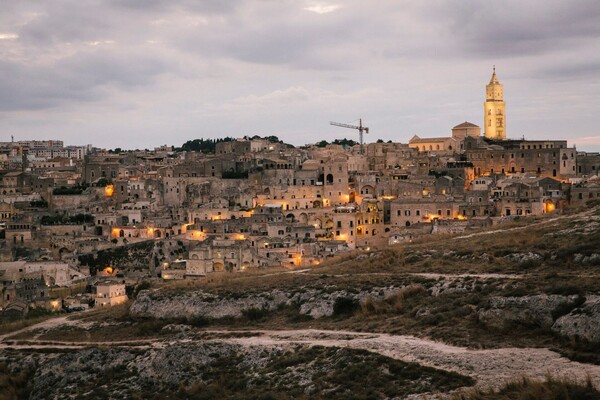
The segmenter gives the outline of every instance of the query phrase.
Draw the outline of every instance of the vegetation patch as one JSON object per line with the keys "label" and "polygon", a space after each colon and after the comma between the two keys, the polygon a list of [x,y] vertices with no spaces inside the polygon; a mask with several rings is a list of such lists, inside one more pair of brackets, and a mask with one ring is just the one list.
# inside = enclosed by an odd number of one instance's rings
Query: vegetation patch
{"label": "vegetation patch", "polygon": [[526,378],[507,384],[498,390],[485,391],[477,390],[464,394],[458,394],[453,397],[454,400],[570,400],[595,400],[600,399],[600,392],[595,388],[590,379],[585,382],[579,382],[567,379],[556,378],[549,376],[543,381],[536,381]]}
{"label": "vegetation patch", "polygon": [[240,370],[223,368],[233,360],[221,360],[227,363],[213,363],[210,379],[202,383],[196,382],[180,392],[185,398],[196,399],[227,398],[232,399],[291,399],[302,398],[355,399],[379,399],[403,397],[412,394],[447,391],[474,384],[471,378],[452,373],[403,362],[363,350],[316,346],[314,347],[299,347],[292,351],[287,351],[273,355],[266,365],[250,374],[240,374]]}

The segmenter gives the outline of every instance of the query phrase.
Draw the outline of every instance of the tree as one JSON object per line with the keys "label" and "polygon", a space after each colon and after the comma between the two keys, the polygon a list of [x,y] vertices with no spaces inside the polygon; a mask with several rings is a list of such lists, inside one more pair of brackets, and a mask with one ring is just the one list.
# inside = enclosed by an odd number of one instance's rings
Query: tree
{"label": "tree", "polygon": [[222,142],[228,142],[236,140],[230,137],[214,139],[199,139],[189,140],[182,145],[180,149],[182,151],[193,151],[205,153],[215,153],[216,144]]}

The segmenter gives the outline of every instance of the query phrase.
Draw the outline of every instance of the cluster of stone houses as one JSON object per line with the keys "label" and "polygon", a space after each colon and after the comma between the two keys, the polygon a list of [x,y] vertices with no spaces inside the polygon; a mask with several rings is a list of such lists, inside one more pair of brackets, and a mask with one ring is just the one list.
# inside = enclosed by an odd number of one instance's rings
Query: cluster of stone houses
{"label": "cluster of stone houses", "polygon": [[543,214],[572,203],[582,205],[598,196],[595,172],[600,168],[600,155],[578,152],[564,141],[492,140],[482,137],[474,124],[464,123],[453,128],[450,140],[413,138],[409,144],[391,143],[369,143],[363,155],[357,146],[348,148],[338,145],[293,147],[260,139],[246,139],[217,143],[214,154],[200,154],[193,152],[154,151],[114,153],[96,151],[73,163],[61,186],[39,184],[47,177],[43,171],[30,169],[1,173],[2,188],[10,188],[0,199],[0,212],[6,244],[14,246],[32,244],[45,245],[54,258],[59,259],[66,255],[88,253],[112,246],[152,239],[178,238],[190,243],[188,262],[191,275],[217,270],[279,265],[305,266],[317,263],[334,249],[375,248],[398,242],[400,238],[422,233],[464,229],[489,223],[496,217]]}
{"label": "cluster of stone houses", "polygon": [[213,152],[180,151],[164,145],[153,150],[116,152],[84,147],[75,154],[52,152],[63,147],[60,141],[0,142],[0,154],[7,160],[0,172],[0,261],[11,262],[25,255],[31,259],[61,260],[76,269],[79,255],[145,241],[175,240],[182,243],[186,251],[156,257],[157,274],[166,279],[199,277],[215,271],[237,271],[255,267],[286,266],[303,267],[317,264],[327,256],[354,249],[379,248],[425,235],[458,232],[491,224],[501,218],[544,214],[570,205],[583,206],[600,202],[600,154],[579,152],[564,140],[508,140],[505,136],[505,118],[501,87],[494,74],[487,89],[484,136],[477,125],[467,122],[455,126],[447,137],[427,138],[416,136],[407,143],[379,142],[350,147],[337,145],[293,147],[277,140],[254,138],[217,142]]}

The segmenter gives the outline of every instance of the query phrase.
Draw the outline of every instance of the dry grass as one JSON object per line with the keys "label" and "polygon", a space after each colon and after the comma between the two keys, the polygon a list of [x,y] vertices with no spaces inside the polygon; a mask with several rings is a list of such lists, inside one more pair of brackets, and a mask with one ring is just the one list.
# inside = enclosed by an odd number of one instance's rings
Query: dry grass
{"label": "dry grass", "polygon": [[361,310],[364,315],[398,313],[402,311],[405,304],[405,300],[418,294],[426,293],[426,289],[420,284],[414,284],[401,288],[398,292],[393,295],[383,299],[375,299],[369,296],[361,305]]}
{"label": "dry grass", "polygon": [[585,382],[581,382],[570,379],[563,379],[547,376],[544,381],[536,381],[525,377],[517,381],[509,383],[498,390],[483,391],[479,390],[473,390],[459,394],[453,396],[452,400],[595,400],[600,399],[600,392],[594,386],[589,377]]}
{"label": "dry grass", "polygon": [[56,315],[44,315],[38,317],[22,319],[11,321],[4,321],[0,322],[0,335],[8,334],[17,331],[39,323],[44,321],[48,319],[56,317]]}
{"label": "dry grass", "polygon": [[108,307],[97,308],[81,313],[77,314],[73,314],[72,319],[87,321],[95,321],[99,322],[115,320],[129,320],[129,309],[134,302],[130,300],[125,303],[119,305]]}

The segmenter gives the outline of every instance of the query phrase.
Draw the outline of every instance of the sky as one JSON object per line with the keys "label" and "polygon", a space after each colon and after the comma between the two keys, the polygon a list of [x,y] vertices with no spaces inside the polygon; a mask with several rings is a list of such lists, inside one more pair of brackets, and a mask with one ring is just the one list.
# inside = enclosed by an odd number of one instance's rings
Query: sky
{"label": "sky", "polygon": [[2,2],[0,14],[0,140],[59,139],[68,144],[90,144],[105,148],[147,149],[164,144],[179,146],[190,139],[274,135],[294,146],[345,137],[357,140],[359,132],[329,125],[330,121],[354,124],[361,118],[370,131],[364,141],[389,140],[406,143],[416,134],[422,137],[450,136],[452,127],[467,120],[483,127],[483,102],[494,64],[503,87],[506,104],[506,129],[508,138],[565,139],[580,150],[600,151],[600,0],[565,0],[426,0],[330,1],[284,0],[65,0],[41,1],[15,0]]}

